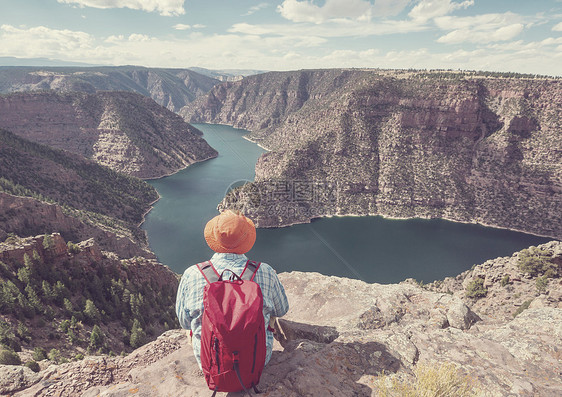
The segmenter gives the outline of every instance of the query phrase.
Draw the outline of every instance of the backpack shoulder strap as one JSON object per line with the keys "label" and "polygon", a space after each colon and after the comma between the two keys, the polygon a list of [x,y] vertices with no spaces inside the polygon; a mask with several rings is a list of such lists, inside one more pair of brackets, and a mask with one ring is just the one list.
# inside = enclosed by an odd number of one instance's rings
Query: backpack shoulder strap
{"label": "backpack shoulder strap", "polygon": [[256,274],[261,264],[260,262],[259,262],[248,260],[244,269],[240,277],[242,280],[246,280],[253,281]]}
{"label": "backpack shoulder strap", "polygon": [[219,275],[214,267],[211,262],[212,261],[205,261],[207,262],[203,262],[196,265],[199,270],[202,274],[206,281],[210,284],[219,280]]}

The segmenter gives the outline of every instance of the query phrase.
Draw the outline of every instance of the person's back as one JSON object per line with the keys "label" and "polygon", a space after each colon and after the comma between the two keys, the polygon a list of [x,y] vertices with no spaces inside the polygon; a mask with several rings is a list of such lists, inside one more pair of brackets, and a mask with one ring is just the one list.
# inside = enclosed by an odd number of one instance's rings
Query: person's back
{"label": "person's back", "polygon": [[[216,252],[210,260],[218,275],[227,269],[240,276],[247,264],[248,259],[244,254],[251,249],[255,241],[256,232],[252,221],[242,215],[226,211],[209,221],[205,229],[205,238],[211,249]],[[201,368],[201,330],[204,308],[203,299],[205,287],[208,283],[197,265],[193,265],[184,272],[179,285],[176,304],[176,311],[181,327],[192,331],[192,341],[194,353],[198,363]],[[263,297],[263,308],[264,326],[266,330],[266,352],[265,365],[271,357],[273,343],[273,333],[267,329],[271,316],[280,317],[287,313],[289,307],[284,289],[272,267],[265,263],[260,263],[253,280],[260,286]]]}

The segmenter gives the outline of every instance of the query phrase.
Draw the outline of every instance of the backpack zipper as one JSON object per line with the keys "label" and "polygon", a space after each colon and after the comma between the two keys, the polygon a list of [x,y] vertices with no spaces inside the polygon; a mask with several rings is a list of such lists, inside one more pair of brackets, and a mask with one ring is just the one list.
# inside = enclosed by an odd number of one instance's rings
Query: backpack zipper
{"label": "backpack zipper", "polygon": [[254,343],[254,344],[253,363],[251,372],[254,373],[255,365],[256,361],[257,349],[257,344],[258,338],[257,334],[255,334]]}
{"label": "backpack zipper", "polygon": [[216,336],[215,339],[215,355],[217,367],[217,374],[220,374],[220,369],[219,350],[219,340]]}

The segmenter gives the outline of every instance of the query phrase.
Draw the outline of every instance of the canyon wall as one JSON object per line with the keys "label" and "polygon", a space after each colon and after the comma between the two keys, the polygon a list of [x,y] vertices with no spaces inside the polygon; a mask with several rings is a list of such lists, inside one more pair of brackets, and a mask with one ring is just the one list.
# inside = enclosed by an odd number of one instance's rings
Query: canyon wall
{"label": "canyon wall", "polygon": [[22,93],[0,96],[0,127],[10,131],[28,140],[75,153],[121,172],[142,178],[152,178],[161,177],[175,172],[193,163],[214,157],[218,154],[203,139],[200,132],[183,121],[181,117],[160,106],[150,99],[139,94],[122,92],[102,92],[94,94],[42,92],[43,93]]}
{"label": "canyon wall", "polygon": [[334,215],[381,215],[400,218],[419,217],[474,222],[562,239],[562,81],[558,79],[495,76],[475,73],[440,73],[372,70],[309,70],[292,72],[274,72],[248,77],[239,82],[221,84],[180,111],[187,121],[227,124],[250,130],[249,138],[271,150],[260,158],[256,167],[256,183],[243,189],[222,204],[244,210],[262,227],[274,227],[309,221],[314,217]]}

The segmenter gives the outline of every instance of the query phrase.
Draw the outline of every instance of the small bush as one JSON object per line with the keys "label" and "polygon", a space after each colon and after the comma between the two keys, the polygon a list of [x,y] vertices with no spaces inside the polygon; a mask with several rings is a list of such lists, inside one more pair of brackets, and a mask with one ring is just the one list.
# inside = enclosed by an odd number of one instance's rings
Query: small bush
{"label": "small bush", "polygon": [[33,371],[35,372],[39,372],[40,371],[40,367],[38,363],[35,361],[29,361],[25,363],[25,366],[29,368]]}
{"label": "small bush", "polygon": [[80,252],[82,252],[81,251],[80,247],[76,244],[69,241],[67,244],[68,252],[72,254],[76,254]]}
{"label": "small bush", "polygon": [[546,292],[548,284],[548,279],[546,275],[539,277],[536,280],[536,288],[538,293],[542,293],[541,294]]}
{"label": "small bush", "polygon": [[75,359],[78,360],[82,360],[84,357],[84,355],[80,353],[79,353],[75,355]]}
{"label": "small bush", "polygon": [[510,284],[510,279],[509,275],[504,275],[500,282],[501,286],[504,287]]}
{"label": "small bush", "polygon": [[44,348],[38,347],[37,346],[34,350],[33,354],[32,356],[35,361],[41,361],[47,358],[47,354]]}
{"label": "small bush", "polygon": [[21,365],[21,360],[19,356],[16,352],[9,350],[5,349],[1,349],[0,352],[0,364],[7,365]]}
{"label": "small bush", "polygon": [[518,267],[521,272],[530,274],[532,276],[544,275],[548,277],[553,277],[556,273],[556,265],[551,260],[553,255],[547,250],[541,249],[537,247],[531,247],[528,249],[524,249],[519,253],[518,262]]}
{"label": "small bush", "polygon": [[53,361],[54,363],[58,364],[62,358],[62,356],[59,350],[53,348],[49,351],[48,356],[49,360]]}
{"label": "small bush", "polygon": [[434,397],[438,396],[449,397],[473,397],[480,396],[481,392],[478,390],[474,381],[468,377],[460,374],[456,366],[451,363],[444,363],[439,365],[427,363],[418,363],[414,369],[415,381],[411,384],[405,383],[400,381],[395,377],[390,377],[384,374],[379,377],[375,385],[380,397],[411,397],[430,396]]}
{"label": "small bush", "polygon": [[532,299],[529,299],[521,304],[521,305],[516,311],[513,316],[515,318],[525,310],[528,309],[532,301]]}
{"label": "small bush", "polygon": [[466,288],[466,293],[465,293],[468,298],[472,298],[476,299],[484,297],[487,295],[487,288],[484,287],[484,279],[483,279],[479,277],[475,279],[468,284]]}

